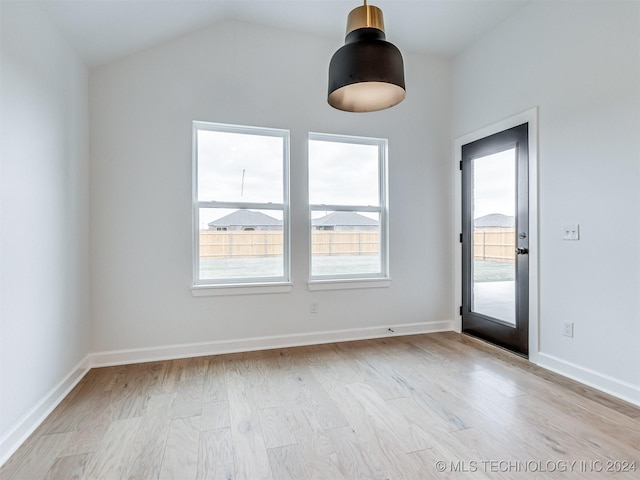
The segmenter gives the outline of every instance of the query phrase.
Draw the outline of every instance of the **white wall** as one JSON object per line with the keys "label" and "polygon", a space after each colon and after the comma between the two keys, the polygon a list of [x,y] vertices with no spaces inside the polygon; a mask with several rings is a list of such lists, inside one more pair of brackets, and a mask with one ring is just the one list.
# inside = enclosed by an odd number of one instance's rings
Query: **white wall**
{"label": "white wall", "polygon": [[[453,67],[453,136],[457,137],[539,105],[540,354],[534,355],[539,363],[640,403],[640,127],[640,4],[636,2],[533,2],[455,59]],[[561,240],[563,225],[580,223],[581,241],[571,242]],[[562,336],[563,321],[575,322],[575,338]]]}
{"label": "white wall", "polygon": [[[449,257],[450,247],[444,234],[449,227],[448,200],[448,158],[450,150],[450,64],[442,59],[405,55],[408,96],[405,102],[390,110],[369,114],[351,114],[332,110],[326,103],[327,68],[330,56],[342,43],[245,23],[224,22],[91,71],[90,81],[92,182],[92,296],[93,352],[298,334],[391,325],[452,320]],[[194,298],[191,294],[191,124],[196,120],[291,129],[291,179],[293,292],[286,294]],[[308,131],[389,138],[391,287],[382,289],[308,292],[308,260],[306,140]],[[309,303],[315,299],[319,302],[319,314],[309,314]]]}
{"label": "white wall", "polygon": [[71,373],[87,354],[90,345],[89,296],[89,219],[88,104],[88,71],[39,10],[31,4],[2,2],[1,65],[1,191],[0,408],[0,463],[7,452],[54,401],[51,397],[63,393],[69,381],[79,378],[80,373]]}

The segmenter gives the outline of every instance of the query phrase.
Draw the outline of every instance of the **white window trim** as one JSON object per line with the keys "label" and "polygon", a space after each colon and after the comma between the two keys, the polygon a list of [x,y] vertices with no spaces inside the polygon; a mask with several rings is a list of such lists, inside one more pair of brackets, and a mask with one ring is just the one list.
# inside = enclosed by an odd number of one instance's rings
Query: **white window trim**
{"label": "white window trim", "polygon": [[289,293],[290,293],[293,287],[292,283],[288,282],[280,282],[282,283],[272,282],[274,283],[239,284],[217,285],[199,285],[191,287],[191,294],[195,297],[216,296],[239,295]]}
{"label": "white window trim", "polygon": [[391,286],[391,278],[370,278],[348,279],[311,280],[308,281],[308,287],[309,291],[344,290],[349,289],[383,288],[387,288]]}
{"label": "white window trim", "polygon": [[[308,286],[309,290],[330,290],[360,288],[377,288],[390,286],[389,265],[389,239],[388,216],[388,140],[379,138],[351,136],[310,132],[307,140],[314,140],[347,143],[362,145],[374,145],[378,147],[378,196],[378,206],[364,205],[340,205],[310,204],[308,217],[309,221],[309,275]],[[374,212],[379,214],[380,222],[380,250],[381,272],[374,274],[326,275],[312,275],[312,215],[312,211],[329,211]],[[306,181],[309,190],[309,174]]]}
{"label": "white window trim", "polygon": [[[290,198],[289,194],[290,178],[289,170],[290,160],[290,130],[260,127],[224,124],[200,121],[193,121],[192,140],[192,253],[192,286],[191,291],[193,296],[230,295],[244,294],[281,293],[291,291],[290,240]],[[278,137],[283,139],[283,203],[228,202],[218,201],[198,201],[198,134],[199,130],[260,135]],[[199,212],[199,208],[226,208],[283,211],[283,277],[252,277],[231,279],[199,280]]]}

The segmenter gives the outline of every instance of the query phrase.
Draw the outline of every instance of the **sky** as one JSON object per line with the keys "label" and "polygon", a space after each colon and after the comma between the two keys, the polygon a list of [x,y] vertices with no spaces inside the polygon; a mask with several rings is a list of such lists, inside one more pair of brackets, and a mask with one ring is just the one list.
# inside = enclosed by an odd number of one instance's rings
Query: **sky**
{"label": "sky", "polygon": [[[252,202],[283,204],[283,154],[284,142],[283,137],[199,130],[198,135],[198,200],[203,201]],[[378,205],[378,146],[316,140],[309,140],[310,200],[311,204]],[[207,228],[208,223],[231,213],[235,209],[200,209],[200,228]],[[262,210],[266,214],[282,220],[282,210]],[[326,212],[314,212],[313,218],[323,216]]]}
{"label": "sky", "polygon": [[309,140],[309,204],[321,204],[375,206],[379,206],[378,179],[378,145],[368,145]]}
{"label": "sky", "polygon": [[[198,134],[198,196],[201,201],[249,202],[283,204],[283,157],[284,139],[279,136],[272,136],[200,130]],[[309,202],[316,205],[327,204],[363,206],[378,205],[378,146],[309,139]],[[474,160],[474,219],[493,213],[515,216],[515,148]],[[201,228],[207,228],[208,223],[231,213],[235,209],[201,209],[199,222]],[[266,214],[282,220],[282,210],[261,210]],[[312,214],[313,218],[321,217],[331,211],[317,211]],[[377,214],[362,214],[377,217]]]}
{"label": "sky", "polygon": [[473,219],[493,213],[499,213],[515,217],[516,195],[516,168],[515,149],[510,149],[498,153],[474,159],[474,206]]}
{"label": "sky", "polygon": [[227,201],[232,202],[283,203],[283,147],[284,141],[282,137],[246,134],[200,130],[198,134],[198,200],[203,201]]}

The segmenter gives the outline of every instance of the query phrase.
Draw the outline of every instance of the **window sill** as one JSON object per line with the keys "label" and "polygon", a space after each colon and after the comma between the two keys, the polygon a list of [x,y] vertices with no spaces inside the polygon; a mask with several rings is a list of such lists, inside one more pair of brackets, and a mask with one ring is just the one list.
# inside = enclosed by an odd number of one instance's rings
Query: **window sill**
{"label": "window sill", "polygon": [[208,285],[196,285],[191,287],[191,293],[193,297],[214,296],[243,295],[264,294],[291,293],[293,285],[289,282],[276,283],[242,284]]}
{"label": "window sill", "polygon": [[375,278],[373,279],[342,279],[320,280],[310,280],[308,283],[308,288],[310,291],[333,290],[358,289],[373,288],[387,288],[391,286],[391,278]]}

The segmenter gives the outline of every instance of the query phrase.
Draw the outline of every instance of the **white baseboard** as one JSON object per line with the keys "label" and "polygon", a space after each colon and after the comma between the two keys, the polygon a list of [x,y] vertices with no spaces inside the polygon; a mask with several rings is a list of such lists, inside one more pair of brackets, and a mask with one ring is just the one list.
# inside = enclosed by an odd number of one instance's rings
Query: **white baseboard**
{"label": "white baseboard", "polygon": [[572,363],[544,353],[538,352],[535,358],[535,363],[539,366],[572,379],[606,393],[638,406],[640,406],[640,388],[637,386]]}
{"label": "white baseboard", "polygon": [[[327,343],[449,331],[455,331],[455,320],[397,325],[318,332],[199,343],[93,353],[84,358],[60,383],[49,392],[5,435],[0,440],[0,467],[5,462],[77,384],[84,376],[90,368],[211,355],[311,345]],[[578,381],[636,405],[640,406],[640,389],[636,386],[543,353],[538,353],[529,360],[537,365]]]}
{"label": "white baseboard", "polygon": [[4,464],[8,459],[77,384],[91,368],[210,355],[300,346],[386,337],[449,331],[453,329],[453,321],[439,321],[441,322],[420,323],[331,331],[219,341],[137,349],[102,352],[90,354],[86,357],[55,387],[49,392],[5,435],[0,440],[0,467]]}
{"label": "white baseboard", "polygon": [[351,341],[396,336],[430,333],[453,330],[454,321],[439,321],[420,323],[330,331],[274,336],[257,337],[244,339],[218,341],[126,350],[100,352],[91,354],[91,367],[98,367],[166,360],[172,359],[262,350],[347,341]]}
{"label": "white baseboard", "polygon": [[91,368],[90,361],[90,356],[88,355],[67,374],[67,376],[54,387],[34,406],[19,420],[13,428],[0,439],[0,465],[1,467],[19,447],[60,403],[78,383]]}

